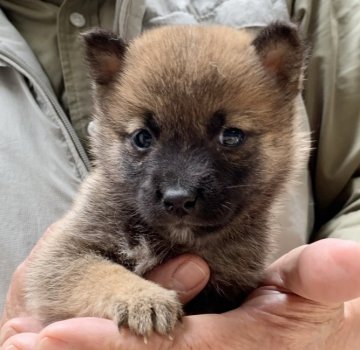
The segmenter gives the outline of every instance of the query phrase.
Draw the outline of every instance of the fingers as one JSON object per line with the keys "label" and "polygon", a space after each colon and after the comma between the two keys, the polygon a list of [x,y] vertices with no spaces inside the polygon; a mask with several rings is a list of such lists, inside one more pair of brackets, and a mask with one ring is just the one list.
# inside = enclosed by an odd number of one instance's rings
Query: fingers
{"label": "fingers", "polygon": [[[123,329],[120,331],[114,322],[105,319],[91,318],[78,318],[57,322],[46,327],[39,335],[39,343],[35,349],[38,350],[81,350],[109,350],[150,349],[154,350],[158,349],[158,345],[164,341],[171,344],[171,341],[154,333],[146,345],[143,338],[138,337]],[[163,350],[171,348],[164,347]]]}
{"label": "fingers", "polygon": [[[220,331],[223,336],[232,325],[224,317],[216,315],[211,316],[205,315],[200,316],[186,317],[182,326],[175,329],[172,338],[153,333],[147,340],[143,338],[135,335],[123,327],[120,331],[117,326],[113,321],[97,318],[76,318],[54,323],[43,329],[40,334],[30,333],[24,333],[13,336],[6,341],[2,350],[98,350],[129,350],[133,349],[140,350],[174,350],[194,348],[199,349],[213,339],[213,335]],[[222,345],[214,343],[212,349],[220,349]],[[238,329],[236,324],[230,334],[235,334]],[[17,347],[15,349],[10,347],[11,344]],[[221,320],[226,322],[226,324],[221,324]]]}
{"label": "fingers", "polygon": [[306,246],[299,247],[290,252],[271,265],[267,273],[265,284],[272,284],[308,299],[325,304],[336,304],[356,298],[360,296],[360,245],[354,242],[334,239],[325,239]]}
{"label": "fingers", "polygon": [[163,286],[163,287],[177,291],[181,302],[186,303],[196,296],[205,286],[209,280],[210,272],[209,268],[206,262],[199,257],[191,255],[182,255],[165,263],[151,271],[146,277],[147,278]]}
{"label": "fingers", "polygon": [[25,319],[11,320],[11,325],[17,328],[12,330],[9,322],[4,326],[2,334],[3,340],[0,346],[2,350],[86,350],[109,350],[150,349],[154,350],[162,348],[162,350],[173,349],[174,340],[159,335],[155,333],[148,339],[146,344],[143,338],[137,336],[126,329],[119,330],[113,321],[97,318],[75,318],[54,323],[46,327],[38,333],[40,329],[36,323],[22,324]]}
{"label": "fingers", "polygon": [[[119,331],[115,324],[111,321],[103,319],[87,318],[79,318],[62,321],[52,324],[45,328],[38,334],[29,332],[16,334],[16,330],[11,330],[10,326],[6,328],[9,330],[3,336],[8,339],[3,343],[1,349],[8,350],[8,348],[12,350],[89,350],[96,349],[107,350],[113,349],[122,350],[116,345],[121,341]],[[15,345],[15,349],[10,347]]]}
{"label": "fingers", "polygon": [[0,323],[0,328],[6,322],[12,318],[23,315],[24,313],[24,303],[22,289],[23,291],[23,278],[25,271],[25,262],[22,262],[17,268],[12,277],[10,287],[7,294],[6,301],[4,309]]}
{"label": "fingers", "polygon": [[[185,317],[182,325],[175,328],[171,338],[154,333],[147,339],[137,336],[124,327],[119,331],[116,324],[112,321],[106,319],[94,318],[78,318],[57,322],[46,327],[39,335],[39,342],[34,350],[125,350],[161,350],[199,349],[203,346],[210,349],[208,345],[207,341],[212,342],[213,336],[220,330],[224,336],[226,331],[231,325],[224,317],[216,315],[211,316],[205,315]],[[212,344],[211,349],[221,349],[220,344]],[[232,328],[238,330],[237,325]],[[225,321],[225,325],[221,323]]]}
{"label": "fingers", "polygon": [[5,323],[1,329],[0,334],[0,346],[8,339],[13,336],[20,333],[36,333],[40,332],[43,327],[40,322],[35,319],[28,317],[22,318],[16,318],[12,319]]}
{"label": "fingers", "polygon": [[24,276],[26,272],[26,266],[27,262],[33,255],[35,251],[41,247],[43,240],[55,230],[58,224],[56,223],[48,228],[42,237],[33,249],[28,258],[18,266],[13,275],[10,286],[7,296],[3,314],[2,315],[0,323],[0,327],[6,322],[12,318],[26,315],[25,304],[23,294],[23,290]]}
{"label": "fingers", "polygon": [[[6,350],[35,350],[36,348],[36,344],[38,336],[38,334],[34,333],[20,333],[22,334],[17,334],[13,336],[6,341],[1,348],[1,349]],[[56,350],[54,349],[50,349],[50,348],[46,350]]]}

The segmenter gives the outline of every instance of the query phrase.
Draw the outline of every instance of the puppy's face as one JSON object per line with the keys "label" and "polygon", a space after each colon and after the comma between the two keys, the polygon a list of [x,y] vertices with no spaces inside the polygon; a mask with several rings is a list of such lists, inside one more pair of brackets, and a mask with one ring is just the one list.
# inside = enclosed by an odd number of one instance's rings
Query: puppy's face
{"label": "puppy's face", "polygon": [[149,31],[128,46],[111,34],[97,31],[86,34],[87,54],[95,84],[96,120],[96,133],[94,148],[97,164],[114,184],[114,191],[119,191],[119,201],[150,226],[165,227],[174,232],[187,230],[193,234],[211,233],[228,225],[237,217],[248,214],[254,203],[261,207],[270,202],[289,173],[293,156],[293,98],[298,93],[303,57],[303,49],[295,29],[281,25],[272,25],[258,34],[222,27],[167,27]]}

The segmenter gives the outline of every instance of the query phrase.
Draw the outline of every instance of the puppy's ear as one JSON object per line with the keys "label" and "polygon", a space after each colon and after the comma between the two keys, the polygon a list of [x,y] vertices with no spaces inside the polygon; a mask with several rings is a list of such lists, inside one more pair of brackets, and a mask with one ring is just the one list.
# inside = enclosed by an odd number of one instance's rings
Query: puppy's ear
{"label": "puppy's ear", "polygon": [[124,58],[127,48],[125,42],[112,32],[101,29],[93,29],[82,34],[85,44],[85,51],[91,75],[95,82],[100,85],[107,85],[116,80],[116,78],[122,69]]}
{"label": "puppy's ear", "polygon": [[300,39],[298,31],[295,25],[287,24],[276,22],[262,29],[252,43],[253,44],[265,70],[276,79],[281,88],[282,88],[295,95],[301,88],[301,82],[303,73],[306,50],[306,48],[302,40]]}

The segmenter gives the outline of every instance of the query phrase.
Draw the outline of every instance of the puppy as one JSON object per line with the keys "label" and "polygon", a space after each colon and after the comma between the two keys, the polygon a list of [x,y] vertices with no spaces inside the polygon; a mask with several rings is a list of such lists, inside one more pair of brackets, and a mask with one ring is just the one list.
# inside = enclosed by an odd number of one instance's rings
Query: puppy
{"label": "puppy", "polygon": [[84,35],[86,54],[94,84],[95,134],[92,141],[94,168],[83,185],[71,210],[61,221],[58,232],[49,237],[30,264],[26,284],[27,305],[45,324],[67,318],[81,316],[97,316],[114,320],[120,327],[126,326],[139,335],[145,336],[154,330],[162,334],[170,333],[183,312],[176,294],[142,278],[145,273],[160,263],[185,252],[199,255],[207,261],[211,270],[211,278],[203,292],[186,307],[186,313],[221,312],[238,306],[245,295],[259,283],[266,265],[274,249],[272,243],[276,230],[276,222],[281,194],[307,161],[307,140],[299,131],[295,98],[300,92],[305,49],[295,27],[276,23],[257,32],[250,30],[237,30],[220,26],[203,27],[187,26],[164,27],[146,32],[128,45],[113,34],[102,30],[94,30]]}

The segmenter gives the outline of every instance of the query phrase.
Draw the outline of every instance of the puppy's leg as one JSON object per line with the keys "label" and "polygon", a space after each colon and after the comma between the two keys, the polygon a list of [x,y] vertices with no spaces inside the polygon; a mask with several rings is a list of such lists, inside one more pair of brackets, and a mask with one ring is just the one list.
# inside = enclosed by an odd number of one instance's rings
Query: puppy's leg
{"label": "puppy's leg", "polygon": [[[146,336],[154,330],[162,334],[169,334],[182,314],[182,309],[175,292],[167,290],[134,274],[122,266],[109,261],[98,256],[89,254],[72,260],[61,272],[57,271],[52,278],[46,278],[50,284],[48,289],[34,290],[29,289],[28,296],[29,303],[44,317],[47,322],[62,318],[89,316],[103,317],[114,320],[119,326],[126,326],[139,335]],[[38,265],[33,271],[47,270],[44,265],[40,270]]]}

